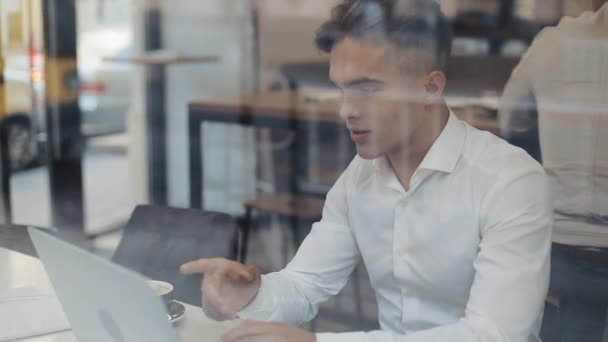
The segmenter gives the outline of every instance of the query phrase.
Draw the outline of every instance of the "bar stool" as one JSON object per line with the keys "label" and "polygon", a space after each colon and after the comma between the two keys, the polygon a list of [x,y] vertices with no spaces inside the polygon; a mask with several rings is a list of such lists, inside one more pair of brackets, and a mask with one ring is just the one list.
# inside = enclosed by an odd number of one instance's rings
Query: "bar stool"
{"label": "bar stool", "polygon": [[[298,223],[302,222],[313,223],[321,219],[324,204],[324,200],[310,196],[300,195],[295,195],[287,193],[280,193],[278,194],[272,194],[260,195],[255,198],[249,200],[244,203],[245,209],[245,215],[242,228],[243,242],[240,253],[243,259],[246,259],[247,253],[247,246],[251,230],[254,223],[253,214],[266,214],[275,215],[280,218],[284,218],[289,220],[289,225],[293,235],[293,245],[296,250],[301,241],[298,229]],[[283,257],[286,264],[287,258],[287,247],[284,243],[283,250]]]}

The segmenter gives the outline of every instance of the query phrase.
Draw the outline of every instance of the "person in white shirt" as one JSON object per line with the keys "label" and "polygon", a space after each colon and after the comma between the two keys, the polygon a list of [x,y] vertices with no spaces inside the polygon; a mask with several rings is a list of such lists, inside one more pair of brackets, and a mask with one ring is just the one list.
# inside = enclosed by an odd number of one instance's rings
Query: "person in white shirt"
{"label": "person in white shirt", "polygon": [[499,115],[503,135],[509,136],[528,131],[538,126],[543,163],[549,177],[555,211],[551,287],[559,297],[559,322],[545,327],[548,332],[559,335],[562,341],[602,341],[608,305],[608,75],[608,2],[604,0],[593,0],[594,11],[587,12],[577,18],[564,18],[557,26],[543,30],[535,40],[513,73],[505,89]]}
{"label": "person in white shirt", "polygon": [[[317,45],[330,55],[330,77],[343,91],[341,114],[359,153],[327,195],[322,220],[315,224],[291,263],[282,271],[261,276],[257,268],[222,259],[199,260],[182,266],[184,274],[203,273],[203,310],[214,319],[250,319],[222,338],[224,342],[249,341],[307,342],[370,341],[429,342],[441,341],[536,342],[548,286],[552,216],[544,169],[522,150],[512,146],[492,134],[475,129],[458,119],[441,99],[447,79],[444,70],[451,47],[451,30],[435,1],[345,0],[333,10],[331,19],[318,30]],[[341,291],[353,269],[361,262],[365,263],[378,302],[380,331],[314,334],[294,326],[313,319],[320,304]]]}

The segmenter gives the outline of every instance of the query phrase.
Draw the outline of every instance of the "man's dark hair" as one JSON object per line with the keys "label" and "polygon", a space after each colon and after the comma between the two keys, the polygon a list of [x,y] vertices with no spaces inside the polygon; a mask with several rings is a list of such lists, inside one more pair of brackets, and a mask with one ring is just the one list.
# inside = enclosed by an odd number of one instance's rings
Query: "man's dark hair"
{"label": "man's dark hair", "polygon": [[434,60],[430,67],[437,69],[444,69],[452,48],[452,31],[449,23],[442,13],[436,0],[344,0],[332,10],[331,18],[318,29],[316,37],[316,44],[319,49],[327,53],[331,52],[335,44],[346,37],[363,38],[377,38],[384,39],[398,49],[418,51],[430,54]]}

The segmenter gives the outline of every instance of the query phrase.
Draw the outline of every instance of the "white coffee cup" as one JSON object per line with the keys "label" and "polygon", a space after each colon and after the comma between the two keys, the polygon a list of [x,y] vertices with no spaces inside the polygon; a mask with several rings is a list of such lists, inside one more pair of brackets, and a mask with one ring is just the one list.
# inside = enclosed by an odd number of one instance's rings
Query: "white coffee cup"
{"label": "white coffee cup", "polygon": [[167,306],[172,302],[173,298],[173,292],[174,288],[172,284],[166,282],[154,280],[149,280],[148,283],[150,286],[163,301]]}

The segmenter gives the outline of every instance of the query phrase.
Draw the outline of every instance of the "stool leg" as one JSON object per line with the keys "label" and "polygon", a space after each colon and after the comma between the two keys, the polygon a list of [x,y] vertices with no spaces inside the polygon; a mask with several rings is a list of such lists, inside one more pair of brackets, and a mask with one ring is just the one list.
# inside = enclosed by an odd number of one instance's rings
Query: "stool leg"
{"label": "stool leg", "polygon": [[317,319],[315,316],[310,322],[310,326],[311,332],[316,333],[317,327],[316,321]]}
{"label": "stool leg", "polygon": [[357,266],[354,271],[354,278],[355,298],[356,302],[357,318],[360,326],[363,322],[363,314],[362,297],[360,280],[359,273],[359,266]]}
{"label": "stool leg", "polygon": [[246,207],[246,211],[244,220],[243,224],[241,228],[241,236],[239,240],[238,261],[244,264],[246,261],[248,249],[249,239],[251,228],[253,223],[252,212],[252,207]]}
{"label": "stool leg", "polygon": [[281,230],[282,236],[282,244],[283,262],[283,266],[285,266],[288,264],[289,260],[289,253],[287,239],[286,235],[287,233],[286,229],[283,229],[283,226]]}
{"label": "stool leg", "polygon": [[292,235],[294,251],[297,252],[297,250],[300,244],[299,227],[298,228],[299,220],[295,217],[291,217],[290,219],[290,223],[292,231]]}

